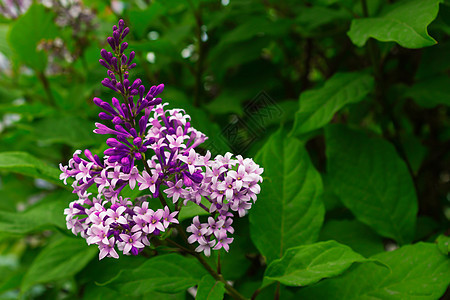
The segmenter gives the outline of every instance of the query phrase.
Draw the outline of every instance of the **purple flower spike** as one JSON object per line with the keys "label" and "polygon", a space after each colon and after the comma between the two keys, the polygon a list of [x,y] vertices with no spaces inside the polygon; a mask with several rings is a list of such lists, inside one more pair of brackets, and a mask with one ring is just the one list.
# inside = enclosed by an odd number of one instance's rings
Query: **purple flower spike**
{"label": "purple flower spike", "polygon": [[[208,138],[192,126],[193,122],[183,109],[167,109],[161,98],[157,97],[164,91],[164,84],[154,85],[147,92],[140,78],[133,79],[129,71],[137,65],[133,62],[135,51],[126,54],[129,44],[122,41],[130,31],[122,19],[113,28],[112,37],[106,38],[113,52],[101,49],[99,63],[107,69],[107,76],[101,81],[102,85],[118,93],[119,97],[112,97],[111,102],[95,97],[92,102],[103,110],[98,114],[100,119],[110,124],[95,123],[95,133],[113,135],[106,139],[107,148],[101,158],[87,150],[77,150],[66,166],[60,165],[60,178],[66,185],[69,178],[73,179],[72,188],[77,197],[64,211],[68,228],[76,235],[80,234],[90,244],[96,244],[100,250],[99,259],[107,257],[119,258],[117,249],[127,255],[138,255],[153,237],[164,239],[163,231],[170,235],[169,227],[179,223],[177,217],[182,206],[192,202],[212,214],[201,223],[199,216],[194,217],[192,224],[185,230],[190,233],[188,244],[197,243],[195,250],[209,256],[212,250],[224,249],[228,251],[233,238],[228,236],[234,233],[233,216],[245,216],[260,192],[263,170],[251,158],[235,157],[230,153],[212,158],[209,151],[203,156],[194,149]],[[174,210],[168,208],[153,210],[155,199],[159,197],[161,191],[176,204]],[[145,195],[136,199],[122,198],[121,193],[127,187],[133,189],[137,188]],[[96,188],[98,193],[94,195],[87,191],[89,187]],[[203,201],[208,201],[209,205],[205,206]]]}

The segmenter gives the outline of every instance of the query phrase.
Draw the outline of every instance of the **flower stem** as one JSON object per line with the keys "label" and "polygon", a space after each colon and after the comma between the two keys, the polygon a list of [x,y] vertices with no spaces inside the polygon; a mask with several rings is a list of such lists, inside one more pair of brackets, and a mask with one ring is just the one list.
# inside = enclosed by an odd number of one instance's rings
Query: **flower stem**
{"label": "flower stem", "polygon": [[235,299],[243,300],[247,299],[235,289],[224,279],[222,275],[215,271],[208,263],[203,256],[195,251],[191,245],[187,243],[187,237],[183,229],[179,224],[176,227],[179,233],[182,238],[188,245],[188,249],[180,245],[176,247],[183,247],[180,249],[186,249],[186,252],[195,257],[203,266],[208,273],[210,273],[213,278],[217,281],[224,282],[225,288],[230,295]]}

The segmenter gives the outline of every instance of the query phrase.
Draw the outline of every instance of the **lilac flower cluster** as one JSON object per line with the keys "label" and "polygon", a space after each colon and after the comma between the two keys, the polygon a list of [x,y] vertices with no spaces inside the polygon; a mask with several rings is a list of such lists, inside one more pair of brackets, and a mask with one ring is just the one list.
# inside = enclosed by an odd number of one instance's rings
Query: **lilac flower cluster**
{"label": "lilac flower cluster", "polygon": [[[118,26],[113,26],[113,36],[107,39],[113,53],[102,49],[100,62],[107,70],[108,77],[101,81],[103,85],[120,94],[122,101],[113,97],[111,103],[94,97],[94,103],[105,111],[99,114],[100,119],[110,121],[111,125],[96,123],[95,133],[113,135],[105,142],[110,148],[105,151],[102,159],[88,150],[84,151],[84,158],[80,157],[81,151],[77,149],[67,166],[59,165],[62,172],[60,178],[66,185],[68,177],[74,179],[72,186],[79,199],[71,203],[65,211],[67,226],[75,235],[79,234],[86,239],[88,244],[97,244],[100,250],[100,257],[118,257],[116,248],[126,254],[136,255],[151,243],[151,239],[179,223],[176,217],[184,206],[192,202],[204,209],[209,215],[206,223],[202,223],[197,215],[187,229],[190,234],[187,243],[197,243],[196,251],[210,255],[212,249],[217,250],[222,248],[228,251],[233,238],[228,236],[234,232],[232,225],[234,214],[244,216],[256,200],[259,193],[263,170],[251,159],[238,156],[234,159],[232,154],[219,155],[212,159],[209,151],[203,156],[194,149],[208,138],[190,125],[190,117],[181,109],[164,109],[168,104],[155,97],[163,91],[164,85],[152,86],[146,94],[140,78],[130,82],[128,71],[134,67],[134,51],[127,56],[124,52],[128,45],[123,40],[129,31],[120,19]],[[147,195],[134,199],[124,198],[120,195],[125,186],[147,192]],[[164,209],[151,210],[152,198],[159,198]],[[166,204],[164,194],[173,202],[172,209]],[[91,190],[96,189],[97,195],[91,199]]]}

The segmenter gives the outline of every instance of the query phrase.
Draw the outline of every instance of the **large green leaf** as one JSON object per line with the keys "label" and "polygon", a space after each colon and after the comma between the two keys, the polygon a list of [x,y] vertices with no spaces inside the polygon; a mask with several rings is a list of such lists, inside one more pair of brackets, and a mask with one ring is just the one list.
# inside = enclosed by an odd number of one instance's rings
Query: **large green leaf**
{"label": "large green leaf", "polygon": [[320,234],[319,240],[325,241],[326,240],[335,240],[350,247],[355,251],[367,257],[384,251],[384,247],[382,237],[379,236],[367,226],[355,220],[330,220],[325,223]]}
{"label": "large green leaf", "polygon": [[323,281],[313,286],[301,290],[297,295],[297,299],[421,299],[439,299],[450,283],[450,259],[439,252],[435,244],[419,243],[414,245],[408,245],[391,252],[385,252],[372,257],[374,259],[390,267],[390,269],[374,263],[365,263],[353,267],[347,272],[339,277]]}
{"label": "large green leaf", "polygon": [[123,270],[115,279],[107,284],[125,294],[134,296],[139,295],[143,295],[151,291],[155,291],[167,293],[176,293],[198,284],[206,272],[194,258],[184,256],[177,254],[167,254],[152,258],[143,264],[136,268]]}
{"label": "large green leaf", "polygon": [[450,106],[450,78],[447,76],[440,76],[423,80],[416,83],[407,89],[404,96],[412,98],[415,102],[424,107],[429,108],[434,107],[440,104]]}
{"label": "large green leaf", "polygon": [[309,245],[301,246],[288,249],[282,258],[274,261],[268,266],[265,274],[265,278],[278,281],[284,285],[293,286],[306,286],[317,282],[322,279],[339,275],[352,265],[355,262],[365,262],[367,259],[355,252],[350,248],[335,241],[331,241],[321,242]]}
{"label": "large green leaf", "polygon": [[205,275],[202,279],[198,285],[197,293],[196,296],[196,300],[222,300],[224,296],[225,290],[225,286],[223,282],[217,281],[209,275]]}
{"label": "large green leaf", "polygon": [[261,187],[261,192],[256,203],[250,213],[251,237],[256,246],[269,262],[281,257],[288,248],[311,243],[316,241],[324,218],[324,208],[321,198],[323,189],[321,177],[312,164],[304,147],[297,139],[287,138],[284,130],[281,129],[272,135],[254,159],[264,168],[264,181]]}
{"label": "large green leaf", "polygon": [[98,252],[97,246],[87,246],[85,240],[78,238],[72,238],[64,237],[50,244],[43,250],[37,256],[28,270],[22,282],[22,290],[24,291],[28,290],[31,286],[37,283],[44,283],[72,276],[81,270]]}
{"label": "large green leaf", "polygon": [[323,87],[313,90],[304,92],[300,95],[299,106],[299,110],[296,114],[292,134],[296,135],[300,135],[322,127],[327,124],[331,120],[335,113],[347,104],[362,101],[373,88],[374,82],[373,78],[369,75],[358,72],[353,73],[337,73],[327,81]]}
{"label": "large green leaf", "polygon": [[68,207],[69,200],[75,196],[65,191],[62,192],[55,192],[42,201],[46,203],[39,204],[27,211],[18,213],[2,211],[0,211],[0,232],[15,233],[22,234],[38,230],[50,226],[56,226],[65,230],[66,227],[63,213],[65,208]]}
{"label": "large green leaf", "polygon": [[328,160],[327,164],[330,182],[335,194],[339,196],[343,204],[351,210],[358,220],[370,226],[380,235],[394,239],[402,244],[412,240],[414,234],[417,209],[417,198],[412,180],[405,162],[400,159],[393,146],[384,140],[377,138],[370,138],[361,132],[354,131],[342,125],[331,125],[326,128],[326,152]]}
{"label": "large green leaf", "polygon": [[75,147],[80,148],[87,145],[103,142],[104,137],[93,133],[94,124],[85,119],[71,115],[59,115],[45,118],[34,123],[33,130],[34,128],[34,136],[42,143],[63,143]]}
{"label": "large green leaf", "polygon": [[436,44],[436,41],[427,33],[427,26],[436,18],[439,8],[439,4],[444,0],[406,0],[390,5],[378,16],[370,18],[353,19],[348,35],[354,44],[360,47],[364,45],[369,38],[371,37],[383,42],[394,41],[406,48],[420,48]]}
{"label": "large green leaf", "polygon": [[37,52],[37,46],[40,41],[44,39],[51,39],[55,37],[58,31],[53,20],[54,16],[52,12],[46,11],[45,7],[41,5],[35,4],[30,7],[26,13],[13,24],[9,33],[9,41],[13,50],[17,53],[21,60],[33,68],[42,71],[45,69],[47,60],[46,55],[42,52]]}
{"label": "large green leaf", "polygon": [[45,163],[37,158],[25,152],[0,152],[0,170],[4,170],[29,176],[45,179],[57,184],[63,186],[63,184],[59,179],[60,172],[59,169],[50,166]]}

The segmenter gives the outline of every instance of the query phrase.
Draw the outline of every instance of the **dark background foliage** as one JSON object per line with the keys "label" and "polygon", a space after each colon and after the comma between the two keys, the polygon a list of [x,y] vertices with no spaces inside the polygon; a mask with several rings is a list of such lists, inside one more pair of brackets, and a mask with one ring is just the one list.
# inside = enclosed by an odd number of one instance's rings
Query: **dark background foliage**
{"label": "dark background foliage", "polygon": [[[236,288],[248,298],[261,285],[264,276],[283,282],[266,266],[291,248],[327,240],[336,240],[366,257],[378,254],[375,258],[393,269],[390,276],[373,263],[355,264],[343,275],[302,289],[272,285],[262,290],[261,299],[281,292],[281,298],[337,298],[355,299],[367,294],[385,297],[368,286],[357,287],[348,284],[356,278],[378,276],[397,282],[396,278],[409,274],[402,263],[418,265],[412,276],[424,284],[437,277],[440,285],[427,293],[426,299],[436,299],[442,296],[449,281],[448,259],[428,246],[435,242],[443,253],[448,254],[448,225],[450,217],[450,118],[450,2],[437,0],[411,1],[378,0],[368,1],[345,0],[259,1],[215,0],[113,1],[89,0],[80,6],[52,1],[34,1],[30,8],[7,10],[22,1],[2,1],[0,23],[0,196],[0,297],[8,300],[19,297],[40,299],[61,298],[111,299],[128,295],[158,299],[191,299],[191,294],[182,289],[177,294],[159,294],[176,289],[159,281],[160,287],[145,289],[132,282],[114,286],[128,274],[120,271],[138,267],[150,283],[168,274],[151,275],[153,264],[142,265],[149,260],[143,256],[97,261],[97,249],[72,236],[65,226],[63,210],[75,196],[58,179],[60,162],[66,163],[76,149],[88,148],[97,154],[106,149],[103,138],[92,133],[99,109],[92,102],[93,96],[108,100],[113,96],[100,83],[106,72],[97,62],[113,25],[122,17],[131,30],[128,37],[129,49],[136,51],[136,66],[131,75],[141,78],[146,86],[164,83],[163,101],[184,109],[192,118],[192,124],[210,138],[201,148],[215,154],[229,152],[254,158],[265,170],[261,196],[248,217],[239,220],[231,252],[223,257],[223,272],[226,279],[234,280]],[[193,270],[186,287],[197,285],[204,274]],[[426,243],[403,247],[391,257],[383,251],[421,241]],[[433,267],[419,266],[429,256],[436,257]],[[415,283],[409,282],[404,292],[413,293]],[[198,288],[212,284],[204,277]],[[114,282],[103,287],[94,283]],[[173,267],[167,273],[180,271]],[[282,229],[289,225],[293,230]]]}

